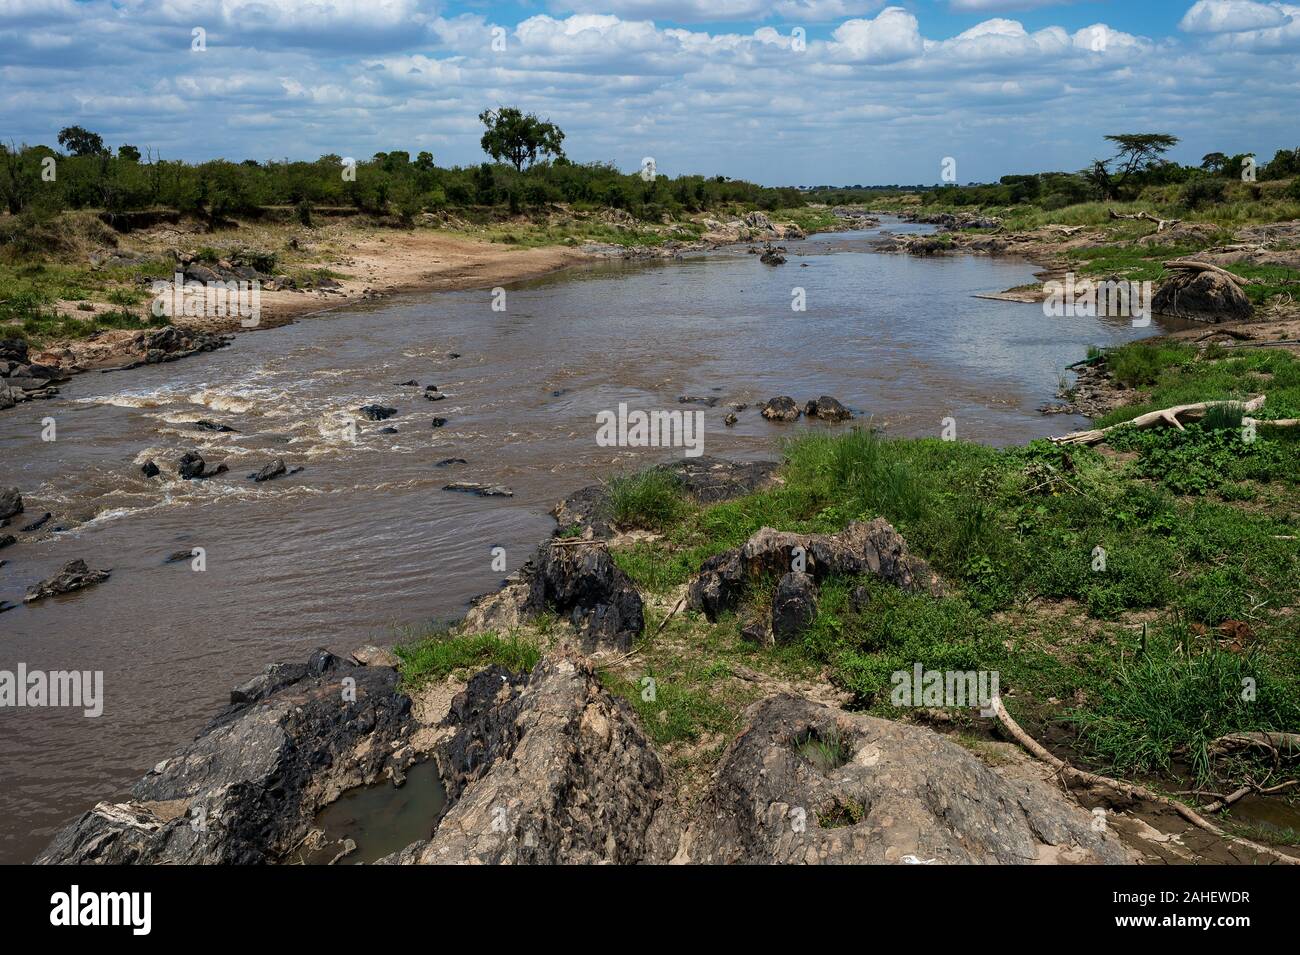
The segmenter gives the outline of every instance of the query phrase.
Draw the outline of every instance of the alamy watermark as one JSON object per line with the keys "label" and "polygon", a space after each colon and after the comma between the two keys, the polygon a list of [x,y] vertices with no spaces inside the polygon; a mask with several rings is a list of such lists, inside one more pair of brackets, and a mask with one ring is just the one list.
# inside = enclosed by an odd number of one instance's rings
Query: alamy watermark
{"label": "alamy watermark", "polygon": [[16,671],[0,670],[0,707],[57,707],[82,708],[84,717],[95,718],[103,713],[103,671],[28,670],[26,663],[18,663]]}
{"label": "alamy watermark", "polygon": [[916,663],[911,671],[904,670],[896,671],[891,675],[892,688],[890,699],[893,706],[900,707],[950,707],[961,708],[979,706],[981,716],[990,717],[995,715],[994,704],[999,696],[999,671],[950,671],[924,670],[920,663]]}
{"label": "alamy watermark", "polygon": [[704,434],[704,412],[696,410],[660,410],[644,411],[636,409],[629,411],[626,403],[619,403],[617,411],[603,410],[596,414],[597,431],[596,442],[599,447],[682,447],[686,457],[698,457],[703,454]]}

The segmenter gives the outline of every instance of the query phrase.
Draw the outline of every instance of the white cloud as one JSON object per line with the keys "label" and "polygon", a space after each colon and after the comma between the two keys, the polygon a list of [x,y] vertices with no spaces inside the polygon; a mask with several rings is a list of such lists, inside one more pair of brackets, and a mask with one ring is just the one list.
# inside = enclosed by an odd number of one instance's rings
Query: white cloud
{"label": "white cloud", "polygon": [[833,36],[840,49],[850,58],[878,63],[889,63],[919,55],[923,49],[917,17],[900,7],[890,7],[883,10],[872,20],[860,19],[848,20],[833,31]]}
{"label": "white cloud", "polygon": [[1291,20],[1290,13],[1295,9],[1285,7],[1278,3],[1260,3],[1253,0],[1198,0],[1184,15],[1178,27],[1185,32],[1215,34],[1259,30],[1284,26]]}

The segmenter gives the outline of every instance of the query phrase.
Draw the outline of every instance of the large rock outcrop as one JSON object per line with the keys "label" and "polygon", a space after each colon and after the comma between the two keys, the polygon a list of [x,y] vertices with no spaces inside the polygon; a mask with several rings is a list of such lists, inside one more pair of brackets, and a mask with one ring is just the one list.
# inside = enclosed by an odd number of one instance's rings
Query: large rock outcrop
{"label": "large rock outcrop", "polygon": [[400,772],[415,758],[403,741],[410,729],[410,699],[397,689],[398,675],[392,668],[354,666],[321,649],[305,663],[277,665],[231,692],[231,704],[177,755],[160,763],[133,787],[129,802],[99,804],[62,831],[36,861],[49,864],[249,864],[275,862],[309,832],[315,812],[350,787],[379,780],[387,771]]}
{"label": "large rock outcrop", "polygon": [[626,703],[606,691],[591,664],[580,656],[560,651],[541,660],[531,673],[519,677],[496,666],[477,675],[454,701],[445,722],[455,733],[439,746],[436,758],[443,773],[449,804],[430,840],[418,842],[382,861],[395,864],[575,864],[667,861],[676,849],[664,768]]}
{"label": "large rock outcrop", "polygon": [[[779,578],[793,570],[803,570],[819,583],[830,575],[851,577],[870,574],[908,591],[923,591],[938,596],[945,592],[941,581],[925,561],[910,554],[903,538],[885,519],[877,518],[869,522],[854,522],[837,534],[798,534],[765,527],[754,533],[743,546],[709,558],[689,586],[688,605],[714,621],[723,612],[734,610],[751,584],[768,575]],[[800,562],[796,560],[796,552],[803,554]]]}
{"label": "large rock outcrop", "polygon": [[937,864],[1128,863],[1134,861],[1118,839],[1094,826],[1093,817],[1041,780],[1013,780],[990,768],[971,753],[926,728],[855,715],[785,694],[763,699],[748,710],[746,728],[723,754],[712,793],[707,797],[687,844],[691,862],[711,863],[894,864]]}
{"label": "large rock outcrop", "polygon": [[1216,272],[1181,270],[1162,283],[1152,298],[1151,307],[1155,313],[1208,323],[1219,323],[1245,321],[1253,317],[1253,304],[1238,284],[1225,276]]}

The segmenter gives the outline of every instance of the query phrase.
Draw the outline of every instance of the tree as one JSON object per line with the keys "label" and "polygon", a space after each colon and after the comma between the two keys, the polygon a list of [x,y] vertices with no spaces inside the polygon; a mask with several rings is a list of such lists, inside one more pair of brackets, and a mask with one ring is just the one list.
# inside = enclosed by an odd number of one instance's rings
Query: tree
{"label": "tree", "polygon": [[108,151],[104,144],[102,137],[79,126],[68,126],[59,132],[57,138],[58,143],[66,149],[75,157],[105,155]]}
{"label": "tree", "polygon": [[480,142],[483,150],[496,160],[511,162],[517,171],[522,171],[526,163],[530,167],[540,155],[558,157],[564,156],[561,146],[565,134],[554,124],[540,119],[534,114],[524,114],[516,107],[501,107],[496,110],[485,110],[479,117],[487,128]]}
{"label": "tree", "polygon": [[134,162],[138,163],[141,158],[140,150],[135,146],[128,144],[123,144],[118,149],[118,158],[125,161]]}
{"label": "tree", "polygon": [[1126,184],[1130,177],[1147,169],[1166,152],[1179,142],[1179,138],[1168,134],[1150,133],[1126,134],[1107,135],[1105,139],[1116,144],[1119,148],[1118,154],[1112,161],[1120,164],[1120,172],[1117,187],[1121,187]]}
{"label": "tree", "polygon": [[1223,152],[1211,152],[1202,158],[1201,168],[1213,174],[1218,174],[1222,172],[1228,161],[1228,157]]}

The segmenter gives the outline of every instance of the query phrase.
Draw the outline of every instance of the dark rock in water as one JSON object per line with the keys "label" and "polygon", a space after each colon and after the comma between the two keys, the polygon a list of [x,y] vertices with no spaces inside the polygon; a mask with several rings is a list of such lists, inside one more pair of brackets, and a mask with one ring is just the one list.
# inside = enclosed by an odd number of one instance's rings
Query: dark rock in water
{"label": "dark rock in water", "polygon": [[830,396],[823,395],[816,399],[808,401],[803,409],[806,416],[815,417],[828,422],[839,422],[851,419],[854,415],[836,399]]}
{"label": "dark rock in water", "polygon": [[258,471],[253,473],[247,477],[257,483],[268,481],[287,474],[287,469],[283,459],[278,459],[266,465]]}
{"label": "dark rock in water", "polygon": [[397,409],[376,404],[371,404],[360,407],[359,411],[366,419],[376,421],[384,420],[398,414]]}
{"label": "dark rock in water", "polygon": [[382,434],[396,434],[400,431],[395,427],[389,426],[377,429],[377,433]]}
{"label": "dark rock in water", "polygon": [[581,638],[586,653],[602,647],[626,651],[644,628],[643,601],[628,575],[618,567],[605,546],[583,544],[569,545],[553,541],[540,548],[531,577],[530,604],[537,609],[546,608],[568,617]]}
{"label": "dark rock in water", "polygon": [[607,691],[592,664],[574,653],[556,652],[542,659],[530,674],[520,676],[495,666],[475,676],[455,699],[443,724],[453,735],[438,747],[437,762],[444,770],[449,806],[432,836],[380,861],[386,864],[599,864],[667,863],[678,846],[667,772],[627,704]]}
{"label": "dark rock in water", "polygon": [[435,391],[439,390],[438,385],[434,384],[430,384],[425,386],[425,392]]}
{"label": "dark rock in water", "polygon": [[447,396],[441,392],[433,391],[425,391],[425,397],[427,401],[439,401],[444,400]]}
{"label": "dark rock in water", "polygon": [[431,424],[432,428],[436,429],[444,426],[448,423],[448,419],[443,417],[433,417]]}
{"label": "dark rock in water", "polygon": [[17,540],[15,536],[11,534],[4,535],[0,535],[0,549],[4,549],[17,543]]}
{"label": "dark rock in water", "polygon": [[513,497],[513,490],[501,485],[488,485],[472,482],[454,482],[444,486],[443,490],[469,493],[484,497]]}
{"label": "dark rock in water", "polygon": [[179,461],[177,467],[178,476],[185,480],[191,480],[209,478],[225,472],[229,469],[224,463],[213,467],[208,466],[202,456],[197,452],[186,452]]}
{"label": "dark rock in water", "polygon": [[715,406],[720,399],[716,396],[700,396],[682,395],[677,399],[679,403],[687,403],[700,404],[709,407]]}
{"label": "dark rock in water", "polygon": [[738,421],[738,416],[733,412],[729,412],[724,418],[724,425],[729,426],[727,427],[734,426]]}
{"label": "dark rock in water", "polygon": [[227,425],[218,423],[205,419],[200,419],[192,424],[195,429],[219,433],[237,433],[235,429]]}
{"label": "dark rock in water", "polygon": [[417,380],[411,379],[406,381],[397,383],[396,387],[397,386],[402,387],[411,386],[418,387],[419,384]]}
{"label": "dark rock in water", "polygon": [[800,416],[800,409],[790,396],[779,396],[770,399],[763,405],[761,413],[764,418],[772,421],[791,422],[797,420]]}
{"label": "dark rock in water", "polygon": [[[756,702],[747,712],[745,728],[728,747],[717,768],[713,789],[703,801],[690,850],[690,861],[707,864],[933,864],[1134,863],[1133,857],[1112,832],[1095,827],[1093,816],[1042,778],[1004,775],[961,746],[927,728],[849,713],[785,693]],[[805,812],[805,826],[793,828],[796,809]]]}
{"label": "dark rock in water", "polygon": [[175,551],[165,559],[164,563],[174,563],[188,561],[194,557],[194,548]]}
{"label": "dark rock in water", "polygon": [[38,519],[20,528],[20,532],[32,532],[38,530],[52,519],[52,513],[46,512]]}
{"label": "dark rock in water", "polygon": [[462,356],[460,353],[451,352],[446,356],[450,359],[456,359]]}
{"label": "dark rock in water", "polygon": [[765,264],[775,266],[786,263],[786,258],[782,253],[783,249],[773,248],[769,246],[763,250],[760,256],[760,261]]}
{"label": "dark rock in water", "polygon": [[791,642],[803,632],[817,615],[817,591],[813,579],[809,574],[797,571],[792,571],[785,574],[778,583],[773,600],[771,614],[771,628],[774,641],[779,644]]}
{"label": "dark rock in water", "polygon": [[160,469],[156,463],[152,460],[147,460],[141,467],[141,472],[146,477],[153,477],[161,474]]}
{"label": "dark rock in water", "polygon": [[460,464],[468,464],[467,460],[459,457],[453,457],[440,460],[435,465],[435,467],[443,467]]}
{"label": "dark rock in water", "polygon": [[36,861],[43,864],[251,864],[283,861],[311,830],[316,812],[345,789],[401,774],[414,757],[403,736],[410,728],[411,700],[398,689],[398,674],[390,668],[354,666],[321,649],[305,664],[274,665],[232,693],[232,702],[193,741],[172,758],[163,761],[134,786],[127,803],[101,803],[59,833]]}
{"label": "dark rock in water", "polygon": [[8,601],[0,600],[0,613],[15,609],[18,605]]}
{"label": "dark rock in water", "polygon": [[4,520],[23,512],[23,500],[17,487],[11,488],[0,488],[0,520]]}
{"label": "dark rock in water", "polygon": [[1201,322],[1214,323],[1245,321],[1253,317],[1253,306],[1249,298],[1237,283],[1223,275],[1211,271],[1198,272],[1178,270],[1157,289],[1151,301],[1152,312]]}
{"label": "dark rock in water", "polygon": [[31,603],[53,596],[65,594],[97,584],[109,578],[111,571],[105,570],[90,570],[83,560],[78,559],[66,563],[58,575],[28,588],[24,602]]}
{"label": "dark rock in water", "polygon": [[560,397],[566,394],[570,393],[571,389],[567,388],[562,388],[558,389],[551,390],[550,396],[556,398]]}
{"label": "dark rock in water", "polygon": [[[852,577],[869,574],[909,592],[925,592],[939,597],[946,591],[941,581],[925,561],[909,554],[903,537],[886,521],[878,517],[870,522],[854,522],[837,534],[801,534],[778,531],[768,527],[759,529],[739,548],[726,551],[707,560],[688,588],[688,605],[715,621],[721,612],[734,609],[749,584],[765,576],[784,576],[792,570],[803,570],[819,583],[830,575]],[[801,554],[802,567],[796,566],[796,554]]]}

